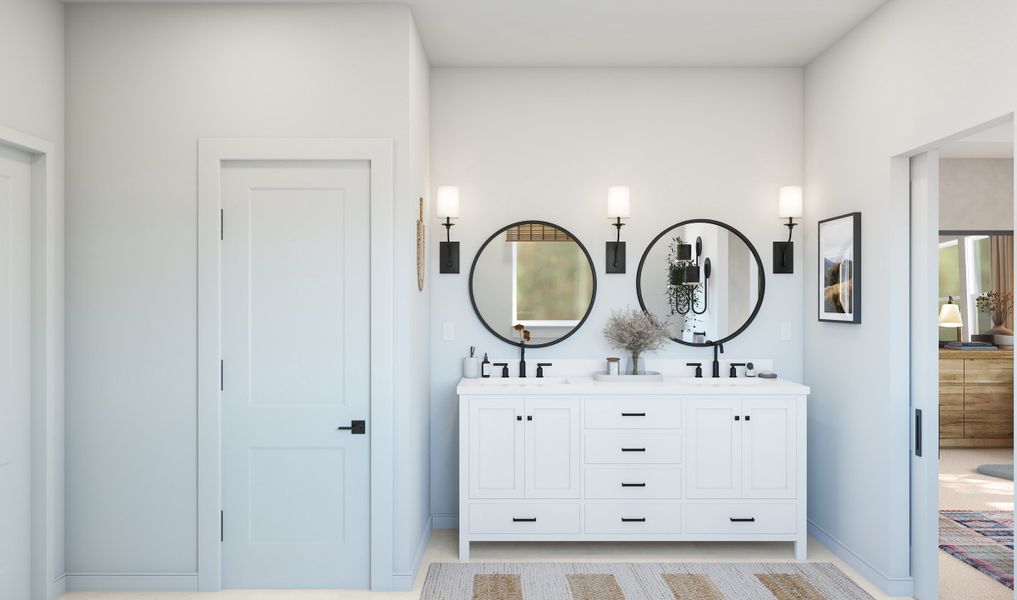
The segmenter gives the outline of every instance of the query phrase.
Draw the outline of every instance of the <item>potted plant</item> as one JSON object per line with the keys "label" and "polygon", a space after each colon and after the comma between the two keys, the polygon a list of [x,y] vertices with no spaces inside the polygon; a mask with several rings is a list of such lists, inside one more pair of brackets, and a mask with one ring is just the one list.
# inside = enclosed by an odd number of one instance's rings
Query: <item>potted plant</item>
{"label": "potted plant", "polygon": [[1009,291],[1001,292],[993,290],[980,295],[976,301],[977,310],[988,313],[993,325],[986,333],[994,335],[1013,336],[1013,331],[1005,326],[1013,310],[1013,293]]}
{"label": "potted plant", "polygon": [[603,333],[612,346],[627,351],[631,357],[631,375],[638,375],[638,361],[641,354],[658,350],[670,340],[670,334],[667,320],[635,308],[625,311],[613,311],[604,328]]}

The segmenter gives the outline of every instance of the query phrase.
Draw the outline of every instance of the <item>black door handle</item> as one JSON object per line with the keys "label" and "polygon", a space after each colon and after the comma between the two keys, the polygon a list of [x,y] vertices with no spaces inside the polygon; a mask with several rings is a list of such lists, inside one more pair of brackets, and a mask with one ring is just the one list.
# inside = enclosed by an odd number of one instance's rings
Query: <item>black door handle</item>
{"label": "black door handle", "polygon": [[646,518],[626,518],[622,517],[621,520],[623,522],[646,522]]}
{"label": "black door handle", "polygon": [[623,447],[620,451],[627,452],[645,452],[647,448],[627,448]]}
{"label": "black door handle", "polygon": [[622,415],[620,416],[627,417],[645,417],[646,413],[645,412],[633,413],[628,413],[624,412],[620,414]]}
{"label": "black door handle", "polygon": [[523,518],[513,517],[512,521],[515,522],[536,522],[537,519],[535,517],[529,518]]}
{"label": "black door handle", "polygon": [[621,485],[623,487],[646,487],[646,483],[626,483],[622,482]]}
{"label": "black door handle", "polygon": [[917,457],[922,457],[922,409],[915,409],[915,453]]}
{"label": "black door handle", "polygon": [[742,518],[731,517],[730,520],[732,522],[755,522],[755,518],[754,517]]}
{"label": "black door handle", "polygon": [[336,429],[341,430],[349,430],[353,434],[366,434],[366,420],[352,420],[350,426],[341,426]]}

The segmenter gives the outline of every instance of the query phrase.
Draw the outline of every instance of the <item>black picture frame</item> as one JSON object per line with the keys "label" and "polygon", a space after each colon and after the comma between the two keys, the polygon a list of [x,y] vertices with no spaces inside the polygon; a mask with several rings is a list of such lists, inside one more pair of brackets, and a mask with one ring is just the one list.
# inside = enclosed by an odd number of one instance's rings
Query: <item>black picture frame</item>
{"label": "black picture frame", "polygon": [[554,345],[567,339],[577,332],[585,323],[591,314],[596,301],[598,286],[597,272],[593,259],[585,245],[571,232],[563,227],[554,223],[540,220],[522,220],[507,225],[494,232],[481,246],[475,255],[471,265],[468,285],[468,289],[471,305],[479,321],[491,334],[510,345],[518,347],[524,344],[520,341],[507,338],[496,331],[484,318],[477,305],[474,290],[474,279],[478,261],[484,250],[490,243],[507,231],[515,227],[528,224],[542,225],[554,228],[564,233],[575,242],[582,251],[590,267],[592,278],[592,287],[589,305],[586,312],[576,325],[567,333],[556,339],[548,342],[534,344],[528,343],[524,345],[528,348],[542,348]]}
{"label": "black picture frame", "polygon": [[[817,224],[817,319],[821,322],[856,324],[862,323],[862,231],[861,212],[852,212],[821,220]],[[845,285],[846,277],[850,277],[850,292],[846,297],[842,289],[835,299],[836,289]],[[830,272],[836,266],[840,281],[836,284],[830,285]],[[844,276],[844,262],[850,260],[850,275]],[[845,307],[843,301],[847,297],[850,302],[850,307]],[[850,258],[844,251],[850,246]],[[834,240],[830,240],[829,236],[839,236]],[[849,239],[840,239],[847,235]],[[825,231],[827,238],[823,240]],[[835,310],[827,310],[832,306]]]}
{"label": "black picture frame", "polygon": [[758,272],[758,295],[756,303],[749,317],[736,331],[719,340],[713,340],[703,343],[688,342],[672,336],[672,341],[683,345],[697,347],[711,347],[718,344],[726,343],[739,335],[749,327],[757,316],[761,308],[765,296],[766,282],[766,272],[759,254],[756,248],[744,234],[732,226],[721,221],[710,219],[690,219],[667,227],[651,240],[642,254],[639,264],[636,277],[636,291],[639,304],[643,312],[649,312],[646,306],[642,292],[642,280],[644,267],[649,254],[656,243],[667,234],[675,229],[688,224],[697,223],[711,224],[729,230],[742,240],[749,249],[755,261]]}

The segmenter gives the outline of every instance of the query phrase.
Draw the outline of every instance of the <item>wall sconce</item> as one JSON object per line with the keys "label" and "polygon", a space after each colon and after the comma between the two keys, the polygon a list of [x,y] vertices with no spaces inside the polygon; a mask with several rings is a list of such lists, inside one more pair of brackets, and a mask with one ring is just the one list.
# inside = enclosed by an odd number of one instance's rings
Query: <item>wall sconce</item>
{"label": "wall sconce", "polygon": [[773,274],[787,274],[794,273],[794,254],[792,238],[794,227],[798,224],[793,221],[803,216],[803,195],[802,188],[798,186],[784,186],[779,189],[779,218],[789,220],[785,225],[789,231],[788,240],[784,242],[773,242]]}
{"label": "wall sconce", "polygon": [[625,225],[621,220],[630,218],[630,197],[629,188],[624,186],[613,186],[608,188],[607,211],[608,218],[617,221],[611,225],[617,228],[617,241],[606,243],[606,273],[626,273],[625,243],[620,240],[621,227]]}
{"label": "wall sconce", "polygon": [[437,189],[436,216],[440,219],[444,219],[443,225],[446,229],[447,240],[440,242],[440,250],[439,254],[440,264],[440,274],[456,274],[460,272],[459,262],[460,255],[459,242],[452,242],[450,238],[451,227],[455,225],[451,219],[458,219],[460,213],[459,188],[454,186],[442,186]]}
{"label": "wall sconce", "polygon": [[[706,258],[700,261],[703,251],[702,238],[697,236],[695,247],[695,260],[684,267],[681,284],[692,287],[703,285],[703,293],[702,309],[697,311],[694,293],[689,295],[690,299],[687,305],[677,306],[676,310],[681,314],[686,315],[690,312],[697,315],[703,315],[708,309],[708,282],[712,272],[712,267],[710,259]],[[677,260],[687,260],[692,261],[692,246],[688,244],[680,244],[677,248]]]}

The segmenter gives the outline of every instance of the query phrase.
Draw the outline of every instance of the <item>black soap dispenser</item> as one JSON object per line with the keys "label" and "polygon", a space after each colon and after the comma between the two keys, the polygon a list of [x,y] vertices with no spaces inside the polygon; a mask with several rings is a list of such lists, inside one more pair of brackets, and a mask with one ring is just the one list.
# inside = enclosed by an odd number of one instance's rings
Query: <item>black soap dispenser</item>
{"label": "black soap dispenser", "polygon": [[485,354],[483,360],[481,364],[481,378],[490,378],[491,374],[491,364],[488,358],[487,352]]}

